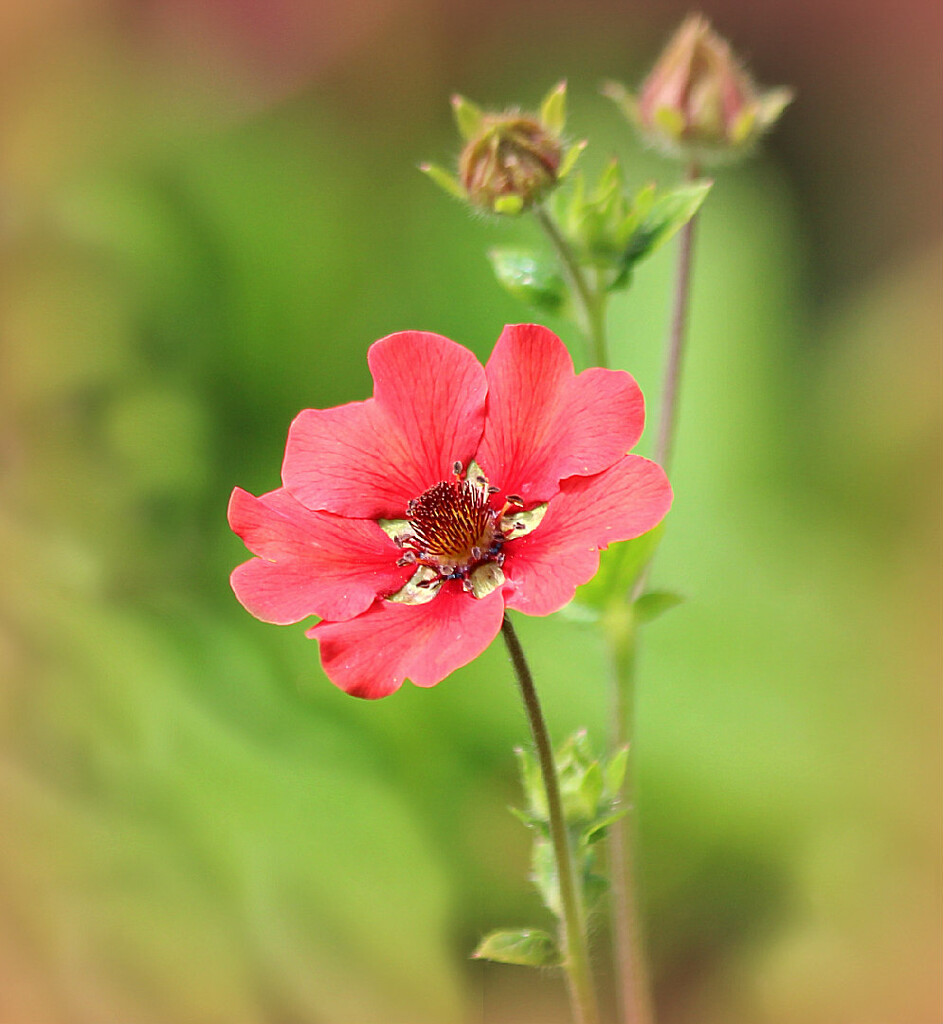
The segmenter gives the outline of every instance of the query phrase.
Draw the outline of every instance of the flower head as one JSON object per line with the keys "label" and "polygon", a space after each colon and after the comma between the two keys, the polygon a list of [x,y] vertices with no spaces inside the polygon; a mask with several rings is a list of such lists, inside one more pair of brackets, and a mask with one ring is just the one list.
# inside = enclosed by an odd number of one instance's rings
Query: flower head
{"label": "flower head", "polygon": [[390,335],[371,346],[367,359],[374,379],[374,397],[333,408],[301,411],[290,427],[282,472],[283,487],[257,498],[237,487],[229,504],[229,522],[255,557],[236,568],[230,580],[238,600],[263,621],[285,624],[319,616],[307,634],[319,641],[323,669],[335,684],[355,696],[375,698],[394,692],[407,677],[419,686],[432,686],[482,652],[499,632],[506,607],[541,616],[559,609],[597,572],[600,548],[654,528],[671,506],[671,489],[659,465],[628,452],[640,436],[644,418],[643,397],[630,374],[595,368],[576,375],[566,348],[551,331],[531,324],[506,327],[485,367],[467,349],[439,335],[413,331]]}
{"label": "flower head", "polygon": [[648,140],[671,155],[702,162],[730,159],[749,150],[760,136],[773,125],[792,98],[792,90],[784,88],[761,91],[733,53],[727,41],[715,32],[706,18],[693,13],[685,19],[665,48],[636,97],[630,96],[622,86],[610,82],[605,91],[622,106]]}

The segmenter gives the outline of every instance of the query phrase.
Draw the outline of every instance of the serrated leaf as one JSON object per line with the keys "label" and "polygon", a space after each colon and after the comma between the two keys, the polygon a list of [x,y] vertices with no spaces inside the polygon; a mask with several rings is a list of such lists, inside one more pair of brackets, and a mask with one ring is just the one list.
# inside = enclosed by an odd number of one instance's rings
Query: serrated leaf
{"label": "serrated leaf", "polygon": [[637,599],[634,604],[635,614],[639,622],[649,622],[675,607],[684,601],[684,597],[674,592],[666,591],[649,591]]}
{"label": "serrated leaf", "polygon": [[539,967],[558,966],[564,961],[555,939],[547,932],[537,929],[523,929],[518,931],[506,930],[492,932],[481,941],[472,956],[478,959],[484,959],[501,963]]}
{"label": "serrated leaf", "polygon": [[656,199],[648,214],[630,238],[624,257],[626,265],[631,266],[650,255],[666,242],[697,213],[713,183],[709,181],[698,181],[664,193]]}
{"label": "serrated leaf", "polygon": [[552,312],[559,310],[566,296],[566,285],[554,261],[529,250],[496,248],[489,251],[488,256],[498,281],[509,294],[535,308]]}
{"label": "serrated leaf", "polygon": [[660,524],[651,530],[634,539],[613,544],[600,554],[600,568],[593,579],[577,589],[573,604],[576,615],[585,619],[587,609],[597,617],[612,601],[624,599],[656,549],[664,531],[664,525]]}

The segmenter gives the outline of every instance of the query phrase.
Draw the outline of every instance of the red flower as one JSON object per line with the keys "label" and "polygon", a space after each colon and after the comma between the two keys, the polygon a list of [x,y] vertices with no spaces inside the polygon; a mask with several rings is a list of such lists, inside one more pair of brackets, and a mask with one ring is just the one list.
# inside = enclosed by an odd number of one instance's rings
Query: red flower
{"label": "red flower", "polygon": [[409,331],[385,337],[370,348],[367,359],[374,379],[374,398],[329,409],[302,411],[291,424],[282,471],[283,487],[258,498],[235,488],[229,505],[229,523],[256,557],[237,567],[230,579],[237,598],[253,615],[267,622],[290,624],[315,614],[323,619],[307,632],[319,641],[322,666],[333,682],[350,694],[373,699],[393,693],[407,677],[420,686],[432,686],[482,652],[499,632],[506,607],[541,616],[561,608],[597,570],[600,549],[653,528],[667,512],[673,495],[661,467],[628,451],[642,434],[644,402],[635,380],[626,372],[592,368],[576,376],[566,347],[551,331],[535,325],[505,327],[485,368],[467,349],[437,334]]}

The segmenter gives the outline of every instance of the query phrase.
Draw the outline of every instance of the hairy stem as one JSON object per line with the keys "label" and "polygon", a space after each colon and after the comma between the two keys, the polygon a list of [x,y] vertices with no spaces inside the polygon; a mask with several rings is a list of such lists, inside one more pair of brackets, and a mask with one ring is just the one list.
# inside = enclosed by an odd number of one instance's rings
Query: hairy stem
{"label": "hairy stem", "polygon": [[556,862],[563,919],[565,963],[575,1024],[598,1024],[599,1020],[596,997],[590,965],[584,913],[565,821],[551,742],[528,664],[510,618],[506,614],[501,629],[515,673],[535,744],[547,799],[551,837]]}
{"label": "hairy stem", "polygon": [[553,247],[579,309],[584,333],[589,343],[589,352],[593,365],[608,366],[608,347],[606,331],[606,293],[600,288],[591,286],[568,242],[551,216],[543,206],[536,206],[534,212],[537,220]]}
{"label": "hairy stem", "polygon": [[[685,345],[690,293],[690,287],[694,232],[697,216],[686,222],[679,235],[678,260],[666,365],[664,377],[659,427],[655,449],[655,460],[667,470],[672,455],[677,415],[679,390]],[[687,180],[691,181],[697,178],[700,169],[693,163],[687,170]]]}

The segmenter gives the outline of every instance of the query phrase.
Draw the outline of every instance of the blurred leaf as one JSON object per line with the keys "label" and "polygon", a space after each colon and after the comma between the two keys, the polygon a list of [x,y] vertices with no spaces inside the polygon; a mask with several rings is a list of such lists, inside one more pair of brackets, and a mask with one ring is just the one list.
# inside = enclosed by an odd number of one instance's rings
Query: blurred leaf
{"label": "blurred leaf", "polygon": [[629,808],[623,807],[594,822],[587,828],[583,832],[581,837],[583,844],[590,845],[605,837],[606,831],[611,824],[625,816],[628,812]]}
{"label": "blurred leaf", "polygon": [[467,194],[459,181],[454,175],[437,165],[428,163],[420,164],[419,169],[441,188],[451,196],[462,201],[467,201]]}
{"label": "blurred leaf", "polygon": [[628,760],[629,750],[628,746],[623,746],[613,753],[604,768],[605,788],[606,795],[612,798],[616,797],[621,791],[625,776]]}
{"label": "blurred leaf", "polygon": [[546,907],[558,918],[562,918],[562,908],[556,862],[552,844],[549,839],[535,839],[532,855],[532,879],[540,893]]}
{"label": "blurred leaf", "polygon": [[585,617],[588,611],[595,618],[613,600],[624,600],[657,547],[664,532],[664,521],[652,530],[634,539],[613,544],[600,553],[600,568],[592,580],[577,589],[572,605],[576,606],[576,618]]}
{"label": "blurred leaf", "polygon": [[457,128],[465,140],[470,140],[475,138],[481,130],[483,118],[483,114],[480,107],[463,96],[455,94],[451,101],[453,113]]}
{"label": "blurred leaf", "polygon": [[565,127],[566,115],[566,97],[567,85],[566,81],[561,81],[549,91],[541,102],[540,111],[540,119],[544,126],[554,135],[560,135]]}
{"label": "blurred leaf", "polygon": [[504,289],[515,298],[537,309],[554,312],[560,309],[566,297],[566,286],[553,259],[530,250],[493,248],[489,251],[488,256],[497,279]]}
{"label": "blurred leaf", "polygon": [[531,813],[522,810],[513,806],[509,806],[508,809],[513,815],[527,827],[537,830],[545,837],[549,837],[549,826],[547,821]]}
{"label": "blurred leaf", "polygon": [[540,967],[557,966],[562,963],[562,956],[555,940],[548,932],[535,929],[525,929],[520,931],[495,931],[484,938],[474,952],[473,957],[502,963]]}
{"label": "blurred leaf", "polygon": [[668,591],[649,591],[638,598],[634,605],[635,611],[638,621],[643,623],[652,621],[684,601],[684,596]]}
{"label": "blurred leaf", "polygon": [[593,872],[587,872],[583,879],[583,897],[585,909],[589,912],[593,911],[610,890],[610,885],[606,877]]}
{"label": "blurred leaf", "polygon": [[603,776],[598,761],[593,763],[584,771],[579,787],[580,804],[586,818],[595,817],[603,791]]}
{"label": "blurred leaf", "polygon": [[529,810],[536,818],[546,821],[548,817],[547,798],[539,764],[536,757],[526,748],[519,747],[514,750],[518,758],[523,788],[528,801]]}
{"label": "blurred leaf", "polygon": [[657,197],[648,212],[629,240],[623,259],[625,270],[630,269],[641,260],[650,255],[666,242],[697,213],[713,184],[709,181],[701,181],[681,186]]}

